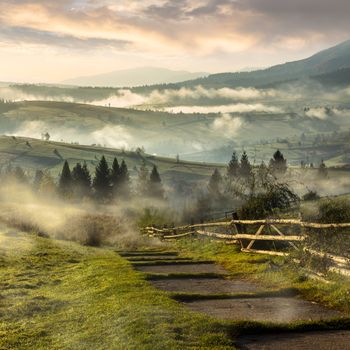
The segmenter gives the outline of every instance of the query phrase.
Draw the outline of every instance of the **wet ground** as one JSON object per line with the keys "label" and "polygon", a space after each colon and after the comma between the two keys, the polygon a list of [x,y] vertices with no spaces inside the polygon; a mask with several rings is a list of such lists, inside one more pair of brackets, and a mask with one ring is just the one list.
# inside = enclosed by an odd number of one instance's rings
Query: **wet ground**
{"label": "wet ground", "polygon": [[[187,295],[196,295],[196,297],[182,303],[193,311],[203,313],[220,320],[246,321],[265,321],[277,323],[287,323],[297,321],[314,321],[335,319],[344,316],[340,312],[329,309],[321,305],[307,301],[293,295],[273,295],[259,285],[239,279],[230,279],[229,272],[222,267],[214,263],[184,260],[179,259],[177,253],[153,252],[134,252],[124,253],[123,256],[133,264],[134,268],[149,275],[150,282],[157,288],[169,292]],[[282,349],[315,349],[319,350],[340,349],[350,350],[350,331],[325,331],[321,332],[294,333],[248,336],[242,337],[237,342],[237,348],[254,350],[271,349],[275,350]],[[211,279],[202,274],[212,274]]]}

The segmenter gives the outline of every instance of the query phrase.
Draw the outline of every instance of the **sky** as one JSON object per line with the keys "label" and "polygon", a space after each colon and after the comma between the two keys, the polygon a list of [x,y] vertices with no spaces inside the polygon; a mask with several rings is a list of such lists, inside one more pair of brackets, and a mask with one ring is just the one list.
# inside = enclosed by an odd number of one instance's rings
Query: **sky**
{"label": "sky", "polygon": [[307,57],[316,52],[349,39],[350,22],[347,17],[350,12],[350,0],[202,0],[28,0],[0,0],[0,81],[33,82],[43,82],[54,83],[79,76],[92,75],[118,70],[146,66],[154,66],[180,70],[214,72],[233,71],[254,67],[263,67]]}

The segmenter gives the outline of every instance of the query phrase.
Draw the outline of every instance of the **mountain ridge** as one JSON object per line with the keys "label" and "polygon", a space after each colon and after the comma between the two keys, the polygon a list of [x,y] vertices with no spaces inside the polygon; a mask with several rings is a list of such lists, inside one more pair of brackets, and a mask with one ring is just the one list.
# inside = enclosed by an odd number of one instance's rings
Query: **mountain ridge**
{"label": "mountain ridge", "polygon": [[152,85],[159,84],[176,83],[209,75],[205,72],[191,72],[183,70],[173,70],[165,68],[151,67],[139,67],[131,69],[118,70],[101,74],[84,76],[74,78],[62,81],[63,84],[69,84],[81,86],[112,87],[130,87]]}

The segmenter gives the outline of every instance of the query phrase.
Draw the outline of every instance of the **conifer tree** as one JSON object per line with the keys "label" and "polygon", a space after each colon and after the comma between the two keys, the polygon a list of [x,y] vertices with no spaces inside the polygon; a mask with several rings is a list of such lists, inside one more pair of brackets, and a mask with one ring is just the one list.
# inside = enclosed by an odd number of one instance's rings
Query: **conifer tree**
{"label": "conifer tree", "polygon": [[102,156],[102,157],[95,169],[95,176],[93,182],[93,186],[95,191],[96,197],[100,200],[104,201],[108,201],[110,198],[111,192],[112,186],[111,188],[110,177],[110,172],[108,164],[104,156]]}
{"label": "conifer tree", "polygon": [[44,174],[45,173],[41,170],[37,170],[35,174],[34,180],[33,183],[33,190],[36,192],[38,192],[40,188],[41,184]]}
{"label": "conifer tree", "polygon": [[24,171],[21,167],[17,166],[13,171],[13,179],[19,183],[26,184],[28,181],[27,177]]}
{"label": "conifer tree", "polygon": [[149,187],[149,172],[146,165],[145,161],[143,161],[138,172],[138,176],[137,191],[138,195],[142,196],[146,196],[148,195]]}
{"label": "conifer tree", "polygon": [[120,166],[119,179],[119,186],[118,184],[119,192],[122,197],[128,197],[130,194],[130,178],[129,173],[125,160],[122,160],[122,162]]}
{"label": "conifer tree", "polygon": [[246,151],[244,151],[241,158],[239,174],[244,178],[248,178],[252,176],[252,168],[247,154]]}
{"label": "conifer tree", "polygon": [[40,193],[44,195],[49,196],[51,197],[57,193],[57,188],[56,186],[53,178],[49,172],[45,171],[43,174],[40,185],[39,192]]}
{"label": "conifer tree", "polygon": [[121,171],[117,158],[115,157],[113,161],[113,162],[110,174],[110,179],[112,188],[113,196],[117,196],[116,195],[118,191],[118,188],[120,184],[120,174],[121,176],[120,169]]}
{"label": "conifer tree", "polygon": [[112,185],[117,185],[119,180],[120,174],[120,167],[117,158],[115,157],[112,164],[111,173],[110,177]]}
{"label": "conifer tree", "polygon": [[219,196],[221,193],[222,177],[218,169],[216,167],[209,181],[208,188],[210,194],[214,196]]}
{"label": "conifer tree", "polygon": [[85,161],[84,161],[82,169],[82,180],[85,186],[85,187],[89,189],[89,191],[91,190],[91,186],[92,180],[90,172]]}
{"label": "conifer tree", "polygon": [[287,169],[287,162],[280,150],[278,150],[273,154],[273,158],[270,161],[270,168],[273,174],[274,173],[276,175],[282,175],[286,173]]}
{"label": "conifer tree", "polygon": [[240,167],[238,159],[235,150],[232,155],[231,159],[228,165],[227,172],[227,174],[228,178],[232,179],[238,176],[239,174]]}
{"label": "conifer tree", "polygon": [[150,175],[149,188],[149,192],[151,196],[159,199],[163,199],[164,197],[164,190],[163,188],[161,179],[157,168],[155,164]]}
{"label": "conifer tree", "polygon": [[86,163],[82,166],[81,163],[77,163],[75,167],[73,168],[72,173],[72,178],[74,190],[75,195],[79,198],[81,198],[89,195],[91,191],[91,177],[88,169]]}
{"label": "conifer tree", "polygon": [[64,197],[68,197],[71,195],[72,187],[72,178],[70,169],[69,165],[67,161],[65,161],[63,166],[62,171],[60,176],[58,189],[60,194]]}

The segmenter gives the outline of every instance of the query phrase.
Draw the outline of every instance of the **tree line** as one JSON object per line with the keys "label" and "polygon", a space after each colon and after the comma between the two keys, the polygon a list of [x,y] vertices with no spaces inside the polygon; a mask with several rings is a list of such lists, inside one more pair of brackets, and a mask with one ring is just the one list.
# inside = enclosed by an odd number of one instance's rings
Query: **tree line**
{"label": "tree line", "polygon": [[154,164],[150,173],[144,161],[139,169],[136,187],[133,185],[129,173],[128,167],[124,159],[119,165],[118,159],[114,157],[111,168],[103,155],[95,167],[93,175],[92,175],[86,163],[77,162],[71,170],[68,160],[64,161],[57,183],[48,171],[37,170],[32,181],[30,179],[22,168],[18,166],[13,169],[10,165],[2,175],[3,180],[14,180],[18,183],[31,185],[34,191],[46,194],[57,194],[63,199],[81,200],[85,198],[90,198],[100,202],[109,202],[120,199],[125,200],[129,199],[134,196],[138,196],[149,197],[157,199],[165,199],[164,190],[161,178],[156,165]]}

